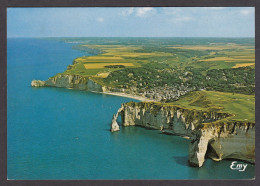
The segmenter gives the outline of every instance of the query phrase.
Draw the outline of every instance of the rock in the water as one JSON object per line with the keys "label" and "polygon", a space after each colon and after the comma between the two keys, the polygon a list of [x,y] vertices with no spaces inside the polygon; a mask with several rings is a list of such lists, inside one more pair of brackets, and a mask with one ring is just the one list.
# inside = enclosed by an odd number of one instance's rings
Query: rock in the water
{"label": "rock in the water", "polygon": [[45,81],[38,80],[34,80],[31,82],[31,86],[34,87],[41,87],[45,86]]}
{"label": "rock in the water", "polygon": [[114,115],[112,121],[111,127],[110,131],[113,132],[119,131],[120,129],[118,124],[116,120],[117,119],[116,115]]}

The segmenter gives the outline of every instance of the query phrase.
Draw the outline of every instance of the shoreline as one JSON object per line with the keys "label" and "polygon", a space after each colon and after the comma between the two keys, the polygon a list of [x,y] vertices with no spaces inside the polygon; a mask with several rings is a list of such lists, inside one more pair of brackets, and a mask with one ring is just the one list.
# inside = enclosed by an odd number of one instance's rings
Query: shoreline
{"label": "shoreline", "polygon": [[141,96],[139,96],[130,94],[115,92],[103,92],[93,91],[89,91],[95,93],[99,93],[104,94],[117,96],[129,98],[135,99],[143,102],[152,102],[156,100],[149,99]]}

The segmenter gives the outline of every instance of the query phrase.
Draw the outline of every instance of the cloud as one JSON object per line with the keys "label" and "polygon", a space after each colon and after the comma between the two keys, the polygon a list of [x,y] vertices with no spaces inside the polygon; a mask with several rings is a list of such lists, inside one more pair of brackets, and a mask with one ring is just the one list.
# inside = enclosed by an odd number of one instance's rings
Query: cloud
{"label": "cloud", "polygon": [[96,19],[98,22],[103,22],[105,20],[101,17],[100,17]]}
{"label": "cloud", "polygon": [[155,11],[154,8],[150,7],[144,7],[140,8],[130,8],[124,9],[121,13],[121,15],[126,16],[134,15],[138,17],[145,17],[149,15],[151,13]]}
{"label": "cloud", "polygon": [[215,10],[222,10],[226,8],[224,7],[203,7],[204,9]]}
{"label": "cloud", "polygon": [[154,8],[150,7],[145,7],[143,8],[136,8],[136,16],[141,17],[143,17],[150,13],[154,11]]}
{"label": "cloud", "polygon": [[120,13],[124,16],[128,16],[132,14],[133,14],[134,10],[134,8],[128,8],[126,9],[125,9]]}
{"label": "cloud", "polygon": [[186,22],[192,20],[192,17],[177,17],[172,19],[173,21],[173,22],[177,23],[182,22]]}
{"label": "cloud", "polygon": [[163,8],[162,9],[163,13],[168,17],[171,22],[176,23],[187,22],[192,20],[195,18],[191,18],[194,16],[193,11],[194,13],[194,8],[186,7],[188,8],[178,7],[167,7]]}
{"label": "cloud", "polygon": [[167,14],[168,15],[175,15],[180,14],[183,10],[183,8],[181,7],[163,7],[162,9],[163,13]]}
{"label": "cloud", "polygon": [[244,15],[248,15],[252,12],[250,10],[246,9],[242,10],[239,12]]}

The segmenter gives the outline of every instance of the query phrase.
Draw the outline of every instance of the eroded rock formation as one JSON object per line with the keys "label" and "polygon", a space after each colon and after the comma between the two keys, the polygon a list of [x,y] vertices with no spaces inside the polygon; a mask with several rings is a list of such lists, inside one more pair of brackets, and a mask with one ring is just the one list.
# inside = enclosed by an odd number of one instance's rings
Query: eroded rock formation
{"label": "eroded rock formation", "polygon": [[194,138],[191,143],[189,153],[189,164],[196,166],[202,166],[206,155],[216,161],[219,161],[223,159],[237,159],[244,160],[248,162],[255,163],[255,123],[231,122],[224,123],[226,122],[214,122],[210,124],[205,124],[202,129],[195,131],[196,135],[194,135]]}
{"label": "eroded rock formation", "polygon": [[177,135],[191,137],[191,143],[189,149],[189,162],[191,166],[202,166],[207,156],[217,161],[227,158],[233,158],[243,160],[254,163],[255,159],[255,123],[237,122],[225,122],[227,117],[233,116],[231,114],[216,112],[197,111],[195,110],[186,109],[176,106],[163,106],[160,104],[149,102],[140,102],[138,103],[132,102],[122,104],[114,119],[115,121],[120,113],[122,117],[122,126],[127,126],[134,125],[161,130],[164,132],[171,133]]}
{"label": "eroded rock formation", "polygon": [[111,122],[111,127],[110,131],[113,132],[119,131],[120,129],[118,124],[116,120],[117,120],[117,116],[115,115],[113,115],[112,124]]}
{"label": "eroded rock formation", "polygon": [[46,86],[45,81],[37,80],[32,80],[31,85],[33,87],[41,87]]}
{"label": "eroded rock formation", "polygon": [[50,78],[46,81],[34,80],[31,82],[31,86],[37,87],[44,86],[55,87],[70,88],[82,90],[88,90],[93,91],[102,92],[102,86],[98,84],[92,80],[86,77],[78,75],[73,75],[59,74],[55,76]]}
{"label": "eroded rock formation", "polygon": [[117,120],[119,113],[121,113],[123,109],[123,107],[122,107],[118,109],[117,113],[113,115],[111,126],[110,132],[111,131],[112,132],[119,131],[120,130],[119,126],[117,122]]}

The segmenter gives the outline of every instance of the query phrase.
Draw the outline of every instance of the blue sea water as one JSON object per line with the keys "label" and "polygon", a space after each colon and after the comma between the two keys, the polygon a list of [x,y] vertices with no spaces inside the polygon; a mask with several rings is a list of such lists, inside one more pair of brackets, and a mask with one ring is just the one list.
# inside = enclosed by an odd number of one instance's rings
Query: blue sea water
{"label": "blue sea water", "polygon": [[249,164],[244,172],[229,169],[233,160],[217,162],[207,159],[203,167],[199,168],[188,167],[188,154],[189,140],[175,136],[162,135],[159,131],[145,129],[138,127],[126,127],[115,133],[110,133],[110,123],[113,115],[123,102],[133,101],[132,99],[82,91],[59,88],[30,88],[30,80],[37,79],[45,80],[59,72],[63,72],[74,58],[88,54],[72,49],[70,44],[53,40],[35,39],[9,38],[7,49],[7,65],[8,95],[7,150],[8,156],[7,169],[8,179],[26,180],[64,179],[68,180],[75,179],[250,179],[254,177],[254,165]]}

